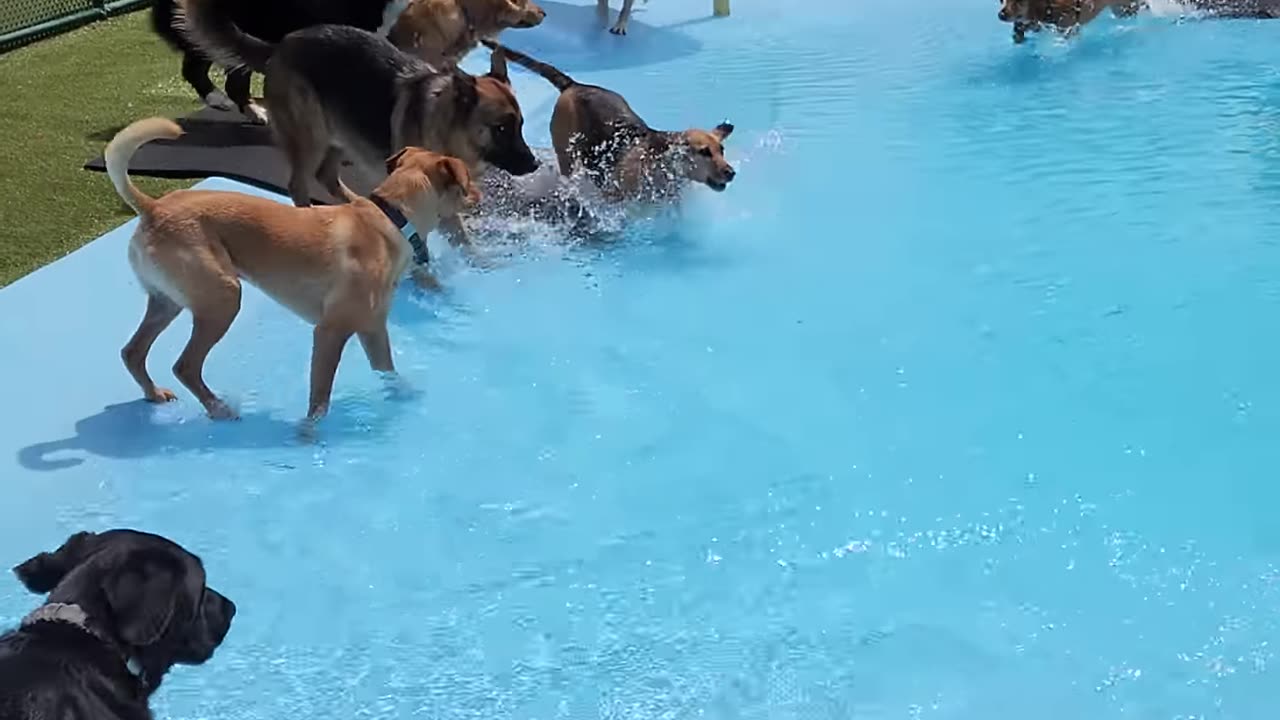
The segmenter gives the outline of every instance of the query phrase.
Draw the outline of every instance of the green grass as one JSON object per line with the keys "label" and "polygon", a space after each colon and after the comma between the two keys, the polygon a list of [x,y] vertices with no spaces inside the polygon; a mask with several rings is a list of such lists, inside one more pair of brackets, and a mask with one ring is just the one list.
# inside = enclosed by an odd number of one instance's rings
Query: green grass
{"label": "green grass", "polygon": [[[105,174],[82,170],[82,164],[99,152],[116,131],[136,119],[157,115],[176,117],[199,108],[195,94],[180,77],[180,57],[151,32],[146,11],[102,21],[0,56],[0,287],[76,249],[111,228],[131,218],[133,213],[117,198]],[[186,181],[140,179],[137,184],[152,195],[191,184]]]}

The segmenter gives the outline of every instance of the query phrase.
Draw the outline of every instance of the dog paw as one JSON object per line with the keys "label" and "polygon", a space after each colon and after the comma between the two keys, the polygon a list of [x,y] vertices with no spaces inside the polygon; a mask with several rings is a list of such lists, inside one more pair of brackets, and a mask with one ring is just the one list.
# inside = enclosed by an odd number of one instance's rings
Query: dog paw
{"label": "dog paw", "polygon": [[214,399],[206,409],[209,417],[214,420],[239,420],[239,414],[223,401],[219,399]]}
{"label": "dog paw", "polygon": [[614,35],[625,36],[627,33],[627,27],[623,25],[616,25],[608,31]]}
{"label": "dog paw", "polygon": [[145,399],[149,402],[159,404],[176,401],[177,397],[175,393],[167,388],[155,387],[152,391],[146,394]]}
{"label": "dog paw", "polygon": [[203,101],[208,107],[223,111],[232,111],[236,110],[236,106],[224,92],[218,90],[214,90],[204,96]]}
{"label": "dog paw", "polygon": [[258,125],[264,125],[268,124],[268,114],[265,108],[255,103],[251,103],[241,110],[242,114],[253,124]]}
{"label": "dog paw", "polygon": [[434,292],[438,292],[442,290],[442,285],[430,270],[420,267],[414,267],[411,273],[411,278],[417,288],[424,290]]}

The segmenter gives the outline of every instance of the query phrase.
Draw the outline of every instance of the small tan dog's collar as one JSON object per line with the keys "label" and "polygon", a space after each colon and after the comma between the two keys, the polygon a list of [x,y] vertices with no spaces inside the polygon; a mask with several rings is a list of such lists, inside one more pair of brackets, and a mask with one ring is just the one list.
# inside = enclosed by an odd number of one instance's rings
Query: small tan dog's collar
{"label": "small tan dog's collar", "polygon": [[410,221],[404,213],[376,193],[369,195],[370,201],[379,208],[411,245],[414,255],[413,259],[416,264],[424,266],[428,265],[430,260],[428,248],[414,224]]}

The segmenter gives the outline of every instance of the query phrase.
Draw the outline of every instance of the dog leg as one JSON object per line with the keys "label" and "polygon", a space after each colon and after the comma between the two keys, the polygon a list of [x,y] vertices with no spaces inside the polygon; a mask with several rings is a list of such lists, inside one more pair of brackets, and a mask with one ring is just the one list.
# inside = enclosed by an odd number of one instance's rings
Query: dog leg
{"label": "dog leg", "polygon": [[387,330],[385,326],[378,331],[358,333],[358,337],[368,360],[373,371],[381,373],[394,373],[395,369]]}
{"label": "dog leg", "polygon": [[265,109],[252,100],[251,93],[251,81],[252,73],[248,68],[238,67],[227,72],[225,88],[230,100],[239,111],[243,115],[253,124],[265,125],[267,121],[267,115]]}
{"label": "dog leg", "polygon": [[616,35],[626,35],[629,22],[635,0],[624,0],[623,6],[620,12],[618,20],[610,32]]}
{"label": "dog leg", "polygon": [[472,244],[460,216],[454,215],[441,218],[438,227],[439,231],[445,236],[452,246],[468,250],[473,248]]}
{"label": "dog leg", "polygon": [[218,91],[209,77],[209,73],[212,66],[211,62],[196,54],[188,52],[184,53],[181,73],[183,77],[207,106],[220,110],[229,111],[234,109],[234,105],[224,93]]}
{"label": "dog leg", "polygon": [[311,207],[311,180],[319,177],[320,170],[328,153],[327,149],[304,143],[294,143],[293,152],[288,153],[291,157],[291,173],[288,185],[289,193],[296,207]]}
{"label": "dog leg", "polygon": [[172,322],[181,313],[182,307],[164,295],[149,294],[145,315],[135,333],[122,350],[121,357],[127,369],[141,389],[146,400],[153,403],[168,402],[176,399],[176,395],[170,390],[155,385],[146,368],[146,361],[155,340]]}
{"label": "dog leg", "polygon": [[353,332],[336,325],[327,325],[322,321],[314,330],[313,350],[311,363],[310,396],[307,420],[313,423],[327,414],[335,376],[344,349]]}
{"label": "dog leg", "polygon": [[597,16],[602,26],[607,26],[609,18],[609,9],[608,0],[597,0]]}
{"label": "dog leg", "polygon": [[241,295],[238,281],[232,281],[224,286],[221,297],[211,302],[205,302],[200,309],[192,308],[193,324],[191,337],[173,368],[174,374],[197,398],[205,408],[208,415],[214,419],[236,419],[236,413],[205,384],[203,377],[203,367],[211,348],[223,338],[240,309]]}
{"label": "dog leg", "polygon": [[340,188],[340,175],[344,153],[338,147],[330,146],[327,150],[316,173],[317,178],[321,185],[334,201],[340,203],[346,203],[345,195]]}

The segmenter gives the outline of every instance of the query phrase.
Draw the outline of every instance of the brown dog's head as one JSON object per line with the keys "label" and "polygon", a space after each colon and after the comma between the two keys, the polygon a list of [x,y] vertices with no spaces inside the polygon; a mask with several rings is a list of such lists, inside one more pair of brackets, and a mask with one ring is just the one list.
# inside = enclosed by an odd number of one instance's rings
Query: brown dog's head
{"label": "brown dog's head", "polygon": [[732,124],[725,122],[708,131],[694,129],[685,131],[683,137],[689,155],[687,165],[687,177],[692,181],[703,184],[718,192],[725,190],[730,182],[735,178],[736,172],[724,156],[723,142],[735,130]]}
{"label": "brown dog's head", "polygon": [[1051,9],[1052,0],[1001,0],[1001,6],[998,16],[1001,21],[1014,23],[1013,36],[1015,42],[1021,43],[1025,38],[1026,32],[1039,30],[1042,23],[1052,22]]}
{"label": "brown dog's head", "polygon": [[493,19],[493,29],[514,28],[521,29],[532,28],[540,25],[546,16],[545,10],[531,0],[483,0],[484,4],[490,6]]}
{"label": "brown dog's head", "polygon": [[378,189],[404,206],[413,216],[424,217],[433,209],[441,216],[453,216],[473,206],[478,202],[480,195],[472,180],[470,172],[465,163],[455,157],[443,155],[417,147],[409,147],[400,151],[386,161],[386,167],[389,177]]}
{"label": "brown dog's head", "polygon": [[206,585],[205,571],[200,559],[173,542],[159,536],[128,530],[114,530],[102,533],[78,532],[52,553],[41,553],[14,568],[16,576],[32,593],[49,594],[48,604],[78,605],[87,617],[86,627],[110,644],[136,668],[146,692],[154,692],[164,675],[174,664],[199,665],[210,659],[227,634],[237,608],[231,601]]}

